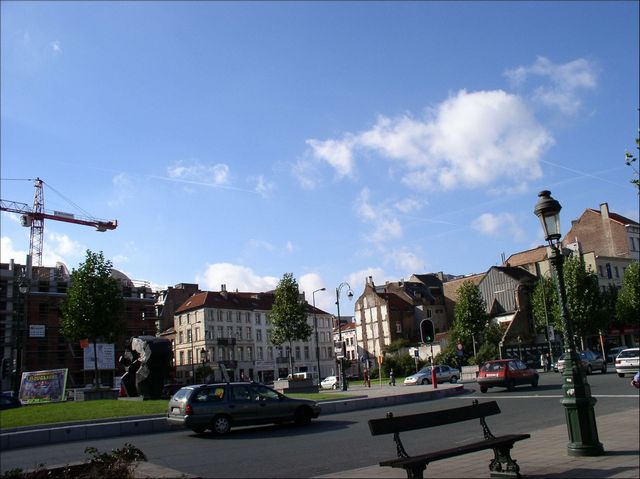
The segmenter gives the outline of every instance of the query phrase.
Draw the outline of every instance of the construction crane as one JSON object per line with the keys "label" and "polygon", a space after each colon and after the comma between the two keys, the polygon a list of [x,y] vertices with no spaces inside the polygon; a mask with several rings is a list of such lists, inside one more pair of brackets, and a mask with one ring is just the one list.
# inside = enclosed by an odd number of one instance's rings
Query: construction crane
{"label": "construction crane", "polygon": [[43,239],[44,231],[44,220],[47,219],[82,225],[95,227],[97,231],[102,232],[109,230],[113,230],[117,228],[117,220],[105,221],[87,217],[83,217],[68,213],[59,211],[47,212],[44,208],[44,192],[43,187],[44,181],[39,178],[34,179],[35,193],[33,207],[31,207],[27,204],[13,201],[0,200],[0,210],[20,214],[21,216],[21,225],[25,227],[30,227],[30,239],[29,252],[36,266],[42,266]]}

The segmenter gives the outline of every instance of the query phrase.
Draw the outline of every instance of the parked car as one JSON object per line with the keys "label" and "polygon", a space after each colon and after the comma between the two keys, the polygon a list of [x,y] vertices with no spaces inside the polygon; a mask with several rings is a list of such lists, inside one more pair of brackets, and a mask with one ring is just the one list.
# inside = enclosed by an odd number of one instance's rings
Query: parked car
{"label": "parked car", "polygon": [[485,362],[480,369],[477,380],[482,393],[486,393],[489,387],[505,387],[509,390],[513,390],[517,385],[524,384],[530,384],[533,388],[537,387],[539,380],[539,376],[536,370],[527,367],[527,365],[518,359],[506,359],[502,360],[493,360]]}
{"label": "parked car", "polygon": [[[591,374],[595,371],[599,371],[604,375],[607,371],[607,365],[602,356],[591,351],[587,350],[579,353],[582,365],[587,375]],[[562,373],[564,369],[565,359],[565,354],[563,354],[558,358],[557,367],[558,372]]]}
{"label": "parked car", "polygon": [[626,346],[621,346],[617,347],[614,347],[610,349],[607,355],[607,362],[611,364],[615,364],[615,360],[619,353],[624,350],[629,348]]}
{"label": "parked car", "polygon": [[339,385],[338,377],[334,376],[329,376],[322,380],[320,384],[323,389],[337,389]]}
{"label": "parked car", "polygon": [[625,374],[634,374],[640,370],[640,348],[628,348],[619,353],[615,360],[615,365],[616,371],[619,377],[624,377]]}
{"label": "parked car", "polygon": [[8,392],[3,392],[0,395],[0,410],[10,409],[15,408],[21,407],[22,405],[21,401],[16,397],[12,391]]}
{"label": "parked car", "polygon": [[[445,365],[435,365],[436,378],[438,383],[445,382],[447,381],[453,383],[457,382],[460,377],[460,372],[458,369]],[[432,370],[431,366],[427,366],[414,374],[405,378],[404,383],[406,385],[431,384],[432,380]]]}
{"label": "parked car", "polygon": [[291,398],[263,385],[242,382],[185,386],[176,392],[169,401],[167,419],[170,424],[182,426],[200,434],[208,429],[219,435],[227,434],[232,427],[292,421],[301,425],[310,423],[312,418],[318,418],[321,409],[315,401]]}

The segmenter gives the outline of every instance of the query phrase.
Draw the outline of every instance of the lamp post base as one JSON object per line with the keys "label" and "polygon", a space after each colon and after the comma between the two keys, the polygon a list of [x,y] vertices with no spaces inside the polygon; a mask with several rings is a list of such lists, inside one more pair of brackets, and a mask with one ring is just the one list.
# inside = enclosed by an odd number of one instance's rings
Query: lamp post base
{"label": "lamp post base", "polygon": [[573,398],[571,399],[562,399],[562,404],[565,408],[566,423],[568,428],[569,442],[567,446],[567,452],[569,456],[598,456],[604,454],[604,447],[599,441],[593,406],[594,398]]}

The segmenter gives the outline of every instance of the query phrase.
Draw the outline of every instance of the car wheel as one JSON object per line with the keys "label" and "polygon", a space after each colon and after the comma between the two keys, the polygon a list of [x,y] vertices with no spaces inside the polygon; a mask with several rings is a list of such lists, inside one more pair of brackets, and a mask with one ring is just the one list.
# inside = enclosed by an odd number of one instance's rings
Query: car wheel
{"label": "car wheel", "polygon": [[589,375],[591,375],[593,371],[592,372],[592,367],[593,366],[589,365],[588,364],[586,374]]}
{"label": "car wheel", "polygon": [[310,424],[311,420],[311,412],[306,408],[300,408],[295,411],[294,416],[294,423],[297,425],[306,425]]}
{"label": "car wheel", "polygon": [[480,386],[480,389],[481,393],[486,393],[488,391],[488,387],[486,386]]}
{"label": "car wheel", "polygon": [[333,384],[332,387],[333,390],[336,390],[338,387],[337,383],[335,384]]}
{"label": "car wheel", "polygon": [[507,381],[506,386],[507,390],[512,391],[515,389],[516,385],[514,380],[512,379],[511,379]]}
{"label": "car wheel", "polygon": [[456,376],[452,376],[450,379],[450,383],[456,383],[458,381],[458,377]]}
{"label": "car wheel", "polygon": [[197,434],[201,434],[205,432],[206,431],[206,427],[203,427],[199,426],[197,427],[191,427],[191,430]]}
{"label": "car wheel", "polygon": [[424,379],[422,379],[420,384],[423,385],[428,384],[427,380],[423,378]]}
{"label": "car wheel", "polygon": [[537,375],[532,381],[531,385],[533,388],[537,388],[539,380],[539,378]]}
{"label": "car wheel", "polygon": [[215,417],[212,422],[211,430],[218,435],[223,435],[227,434],[230,430],[231,426],[230,417],[221,415]]}

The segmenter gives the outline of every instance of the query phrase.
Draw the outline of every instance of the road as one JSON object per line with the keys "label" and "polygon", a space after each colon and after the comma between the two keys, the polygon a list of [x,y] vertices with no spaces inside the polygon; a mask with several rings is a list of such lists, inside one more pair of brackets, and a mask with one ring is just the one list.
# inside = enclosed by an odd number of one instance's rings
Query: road
{"label": "road", "polygon": [[[383,409],[379,408],[325,416],[315,420],[309,427],[281,426],[266,426],[234,429],[228,437],[220,438],[210,435],[196,436],[190,431],[177,431],[159,434],[112,438],[84,443],[71,443],[13,450],[0,453],[0,470],[4,472],[16,467],[29,468],[41,463],[52,465],[84,460],[84,447],[92,446],[106,452],[129,442],[144,451],[150,462],[202,477],[309,477],[378,464],[380,460],[394,458],[395,446],[391,437],[371,437],[366,420],[383,416],[389,409],[396,415],[450,408],[469,403],[475,398],[482,400],[497,400],[503,414],[486,419],[494,434],[515,433],[529,433],[535,430],[565,423],[564,410],[560,404],[561,394],[561,376],[556,373],[541,374],[539,388],[522,386],[511,392],[498,388],[490,389],[487,394],[480,394],[475,383],[465,384],[470,392],[458,397],[392,407]],[[630,378],[621,379],[611,372],[605,375],[595,374],[588,377],[593,395],[598,401],[595,407],[596,417],[637,407],[638,393],[629,384]],[[480,426],[470,427],[469,422],[447,426],[447,433],[442,435],[442,430],[418,431],[403,434],[403,442],[409,453],[423,451],[429,442],[437,442],[437,448],[455,445],[454,438],[460,443],[470,438],[478,439],[482,433]]]}

